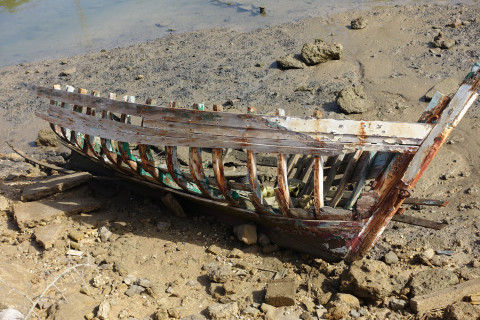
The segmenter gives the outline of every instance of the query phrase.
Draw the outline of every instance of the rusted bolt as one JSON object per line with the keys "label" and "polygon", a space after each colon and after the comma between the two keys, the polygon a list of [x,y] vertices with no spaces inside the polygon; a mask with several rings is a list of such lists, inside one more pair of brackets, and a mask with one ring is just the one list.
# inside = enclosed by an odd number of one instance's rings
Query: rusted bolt
{"label": "rusted bolt", "polygon": [[411,194],[410,193],[407,189],[400,189],[399,192],[399,198],[404,199],[410,197]]}

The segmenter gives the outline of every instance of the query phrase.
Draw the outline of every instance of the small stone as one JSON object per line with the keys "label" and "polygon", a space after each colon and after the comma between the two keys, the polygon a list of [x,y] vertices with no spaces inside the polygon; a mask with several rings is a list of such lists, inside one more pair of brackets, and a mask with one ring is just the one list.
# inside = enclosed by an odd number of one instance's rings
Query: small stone
{"label": "small stone", "polygon": [[256,225],[252,224],[243,224],[236,226],[233,230],[233,231],[237,238],[238,239],[248,245],[255,244],[257,241],[257,234],[256,229],[257,229]]}
{"label": "small stone", "polygon": [[276,62],[279,68],[284,69],[303,69],[305,68],[305,64],[301,61],[295,58],[296,57],[293,54],[289,55],[277,58]]}
{"label": "small stone", "polygon": [[341,111],[347,114],[357,113],[361,113],[365,112],[369,109],[370,105],[368,102],[366,95],[362,86],[356,85],[357,86],[348,87],[341,90],[336,99],[336,103]]}
{"label": "small stone", "polygon": [[227,257],[230,258],[242,258],[244,256],[244,252],[242,250],[235,248],[228,253]]}
{"label": "small stone", "polygon": [[366,27],[367,25],[368,20],[363,16],[361,16],[351,21],[351,28],[354,29],[362,29]]}
{"label": "small stone", "polygon": [[281,279],[275,280],[267,284],[265,299],[265,302],[270,305],[278,307],[285,306],[290,306],[295,304],[296,283],[294,279]]}
{"label": "small stone", "polygon": [[207,252],[215,255],[220,255],[222,253],[222,249],[218,246],[217,245],[213,245],[207,248]]}
{"label": "small stone", "polygon": [[361,315],[358,311],[354,310],[351,310],[350,313],[351,317],[355,319],[359,318]]}
{"label": "small stone", "polygon": [[109,315],[111,307],[109,302],[106,300],[105,300],[101,302],[98,308],[97,314],[97,318],[101,320],[105,320],[109,319]]}
{"label": "small stone", "polygon": [[458,18],[456,18],[453,22],[449,23],[448,26],[453,28],[457,28],[461,27],[463,23],[461,22],[463,21]]}
{"label": "small stone", "polygon": [[259,233],[258,236],[258,242],[262,247],[266,246],[270,244],[270,240],[268,236],[263,233]]}
{"label": "small stone", "polygon": [[385,263],[388,265],[390,265],[398,263],[399,259],[395,252],[391,251],[389,251],[384,257]]}
{"label": "small stone", "polygon": [[217,303],[210,305],[207,309],[207,313],[211,318],[213,320],[227,320],[234,319],[238,313],[238,302],[232,302],[227,304]]}
{"label": "small stone", "polygon": [[112,232],[108,230],[108,228],[104,226],[98,230],[98,231],[100,238],[102,242],[107,242],[111,236],[112,234]]}
{"label": "small stone", "polygon": [[331,305],[344,304],[351,308],[357,309],[360,308],[360,303],[358,299],[354,296],[350,294],[342,293],[336,293],[328,304]]}
{"label": "small stone", "polygon": [[160,231],[164,231],[168,230],[171,226],[171,223],[166,221],[160,221],[158,222],[157,223],[157,230]]}
{"label": "small stone", "polygon": [[34,234],[36,241],[42,245],[46,249],[52,248],[56,240],[59,239],[63,230],[63,227],[61,223],[55,223],[43,226],[39,226],[35,228]]}
{"label": "small stone", "polygon": [[144,75],[140,74],[136,76],[135,80],[140,80],[144,79]]}
{"label": "small stone", "polygon": [[151,284],[150,280],[142,278],[143,279],[138,279],[136,282],[136,284],[144,288],[150,288],[152,284]]}
{"label": "small stone", "polygon": [[91,312],[84,315],[84,316],[86,320],[90,320],[94,319],[95,316],[93,312]]}
{"label": "small stone", "polygon": [[72,68],[68,68],[62,71],[59,75],[60,76],[68,76],[76,72],[76,67],[70,67]]}
{"label": "small stone", "polygon": [[81,241],[85,236],[85,233],[81,231],[77,230],[74,230],[69,232],[69,237],[73,240],[77,242]]}
{"label": "small stone", "polygon": [[424,251],[423,251],[421,255],[422,257],[423,258],[427,260],[431,260],[434,256],[435,255],[435,251],[431,248],[429,248]]}
{"label": "small stone", "polygon": [[58,147],[59,145],[59,141],[55,133],[51,130],[45,129],[43,129],[38,132],[38,134],[37,138],[35,142],[37,146],[43,146]]}
{"label": "small stone", "polygon": [[252,306],[249,306],[245,308],[242,313],[246,315],[249,315],[255,318],[259,313],[260,311],[259,309]]}
{"label": "small stone", "polygon": [[476,319],[480,319],[480,313],[479,309],[470,303],[466,302],[458,302],[447,307],[444,312],[442,319],[449,320],[457,320]]}
{"label": "small stone", "polygon": [[226,265],[224,266],[214,266],[210,267],[207,271],[207,275],[210,280],[219,283],[223,283],[227,281],[231,278],[233,277],[233,271],[231,267],[232,266]]}
{"label": "small stone", "polygon": [[128,274],[123,280],[124,283],[128,285],[132,285],[133,284],[137,281],[137,277],[136,276],[132,274]]}
{"label": "small stone", "polygon": [[407,301],[400,299],[393,298],[390,302],[389,304],[391,309],[395,311],[401,310],[405,308],[407,305]]}
{"label": "small stone", "polygon": [[180,318],[180,320],[206,320],[208,319],[204,316],[200,314],[193,314],[195,315],[191,315],[184,317]]}
{"label": "small stone", "polygon": [[130,287],[125,293],[127,296],[132,297],[133,295],[142,293],[144,290],[144,288],[140,286],[136,285],[131,285]]}
{"label": "small stone", "polygon": [[22,320],[24,319],[24,315],[19,311],[13,308],[5,308],[7,309],[0,310],[0,319],[3,320]]}
{"label": "small stone", "polygon": [[161,308],[155,312],[154,315],[154,320],[169,320],[170,318],[168,314],[168,312],[166,308]]}

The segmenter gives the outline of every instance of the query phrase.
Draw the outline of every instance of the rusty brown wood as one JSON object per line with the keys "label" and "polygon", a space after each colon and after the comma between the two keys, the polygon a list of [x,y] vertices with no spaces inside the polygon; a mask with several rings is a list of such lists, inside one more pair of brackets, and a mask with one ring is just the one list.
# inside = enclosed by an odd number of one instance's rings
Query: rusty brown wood
{"label": "rusty brown wood", "polygon": [[270,215],[271,213],[266,207],[263,203],[262,198],[263,200],[260,184],[258,179],[256,163],[256,155],[253,151],[247,150],[247,163],[248,177],[251,189],[250,199],[257,212],[261,214]]}
{"label": "rusty brown wood", "polygon": [[278,154],[278,162],[277,160],[278,166],[277,170],[278,176],[278,189],[275,189],[276,198],[280,206],[280,209],[283,215],[288,217],[292,217],[290,210],[292,206],[291,202],[289,189],[288,184],[287,162],[285,154]]}
{"label": "rusty brown wood", "polygon": [[321,210],[324,206],[324,201],[323,178],[323,158],[320,156],[316,156],[314,162],[314,170],[313,174],[314,178],[313,184],[314,184],[313,188],[314,194],[314,209],[315,215],[318,219],[321,214]]}
{"label": "rusty brown wood", "polygon": [[[159,177],[159,171],[157,167],[156,163],[152,155],[150,150],[150,146],[146,144],[140,144],[138,145],[140,156],[140,157],[142,164],[145,169],[154,179],[158,181]],[[153,106],[157,103],[154,99],[147,99],[145,104]],[[142,123],[143,125],[143,121],[142,119]]]}
{"label": "rusty brown wood", "polygon": [[[80,140],[79,137],[79,136],[83,134],[82,132],[77,132],[73,130],[71,132],[70,138],[72,143],[74,143],[78,148],[83,149],[83,145]],[[76,112],[82,113],[83,111],[83,106],[81,105],[74,105],[73,107],[73,111]],[[77,91],[77,93],[84,95],[85,95],[89,92],[87,90],[82,88],[78,88]]]}
{"label": "rusty brown wood", "polygon": [[[137,161],[132,160],[130,156],[130,148],[127,141],[121,141],[117,140],[117,146],[120,153],[120,155],[123,161],[123,163],[127,164],[134,172],[138,172],[138,166]],[[130,118],[128,114],[122,113],[120,118],[120,122],[128,124],[130,124],[129,118]],[[135,97],[133,96],[124,96],[122,100],[133,103],[135,102]]]}
{"label": "rusty brown wood", "polygon": [[42,119],[59,124],[66,125],[89,134],[101,135],[109,139],[126,142],[161,145],[192,146],[207,148],[231,148],[240,149],[245,148],[260,153],[299,153],[313,155],[335,155],[344,152],[345,148],[368,150],[372,149],[382,151],[387,150],[398,152],[412,153],[417,151],[419,146],[403,145],[394,147],[367,143],[362,145],[350,144],[327,144],[316,141],[313,146],[310,142],[300,142],[270,139],[252,138],[246,139],[241,136],[233,136],[202,134],[191,133],[188,128],[173,128],[173,131],[162,128],[149,128],[132,125],[125,125],[119,122],[111,121],[106,122],[102,119],[89,117],[85,119],[84,114],[74,113],[64,109],[50,108],[48,114],[36,113]]}
{"label": "rusty brown wood", "polygon": [[[104,160],[103,159],[100,154],[96,151],[94,146],[96,137],[85,134],[85,136],[83,150],[88,156],[94,157],[100,160]],[[86,111],[86,115],[91,115],[89,116],[95,117],[96,110],[90,107],[87,107]],[[99,92],[95,90],[92,90],[91,95],[97,97],[101,96]]]}
{"label": "rusty brown wood", "polygon": [[350,180],[352,174],[358,159],[361,156],[362,152],[361,150],[357,150],[352,157],[349,162],[341,180],[333,197],[329,203],[329,206],[334,207],[338,204],[338,202],[341,198],[346,186]]}
{"label": "rusty brown wood", "polygon": [[[231,190],[230,186],[225,176],[223,163],[222,150],[223,149],[215,148],[212,151],[212,164],[214,173],[218,188],[227,202],[234,207],[238,207],[239,203],[232,197]],[[213,111],[218,112],[223,112],[223,106],[215,104],[213,107]]]}
{"label": "rusty brown wood", "polygon": [[[410,196],[410,191],[415,185],[451,131],[455,127],[478,96],[478,92],[480,85],[480,71],[477,67],[474,74],[467,79],[445,108],[445,99],[435,100],[428,106],[426,110],[433,110],[431,117],[419,119],[425,121],[434,121],[438,119],[436,125],[422,145],[418,153],[414,155],[400,155],[395,158],[389,174],[382,184],[376,185],[374,189],[380,194],[379,202],[371,209],[372,215],[364,229],[352,243],[351,250],[346,258],[351,261],[363,257],[379,238],[386,226],[406,199]],[[434,115],[442,113],[439,119]]]}
{"label": "rusty brown wood", "polygon": [[[184,174],[180,168],[177,155],[177,147],[168,145],[166,147],[166,160],[168,171],[172,178],[179,187],[185,191],[189,192],[188,183],[185,179]],[[172,101],[169,104],[169,108],[173,108],[180,107],[178,103]]]}
{"label": "rusty brown wood", "polygon": [[[117,154],[113,147],[111,139],[106,139],[104,135],[99,134],[103,153],[109,161],[115,165],[122,167],[121,166],[118,160]],[[103,112],[102,110],[102,119],[109,121],[113,121],[110,118],[110,112],[104,110]],[[109,93],[107,98],[114,100],[116,99],[116,95],[113,93]]]}
{"label": "rusty brown wood", "polygon": [[293,177],[293,170],[294,170],[301,155],[299,154],[291,154],[288,159],[287,166],[288,177]]}

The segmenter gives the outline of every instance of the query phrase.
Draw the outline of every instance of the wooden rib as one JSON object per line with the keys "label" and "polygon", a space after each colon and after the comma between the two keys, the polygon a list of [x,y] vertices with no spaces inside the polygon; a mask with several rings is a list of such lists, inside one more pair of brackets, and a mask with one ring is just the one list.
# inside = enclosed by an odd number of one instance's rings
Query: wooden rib
{"label": "wooden rib", "polygon": [[[206,179],[202,163],[203,163],[201,154],[202,152],[201,148],[191,147],[189,149],[189,164],[190,172],[195,183],[202,194],[206,197],[210,199],[218,199],[218,197],[216,196],[208,183],[207,179]],[[191,109],[198,110],[204,110],[204,104],[194,104]]]}
{"label": "wooden rib", "polygon": [[299,159],[301,155],[299,154],[292,154],[294,155],[290,155],[288,159],[287,166],[288,177],[292,177],[293,171],[297,164],[298,160]]}
{"label": "wooden rib", "polygon": [[[119,159],[116,152],[113,147],[111,139],[107,139],[101,134],[99,134],[103,153],[111,163],[121,167],[119,161],[116,161]],[[103,110],[102,113],[102,119],[113,121],[110,119],[111,115],[112,114],[108,111]],[[113,100],[116,99],[116,95],[113,93],[108,93],[108,98]]]}
{"label": "wooden rib", "polygon": [[324,192],[328,193],[334,180],[337,173],[338,169],[344,160],[345,154],[340,154],[333,157],[333,163],[330,168],[328,172],[327,177],[324,183]]}
{"label": "wooden rib", "polygon": [[323,208],[324,204],[323,178],[323,158],[316,155],[314,162],[314,170],[313,174],[314,178],[313,188],[314,194],[314,202],[315,214],[318,219],[321,214],[321,209]]}
{"label": "wooden rib", "polygon": [[[58,125],[51,123],[50,124],[51,129],[55,132],[60,139],[64,139],[64,137],[61,129]],[[59,102],[54,100],[50,100],[50,105],[58,106],[59,104]],[[61,86],[59,84],[55,84],[54,86],[53,84],[53,89],[57,90],[61,90]]]}
{"label": "wooden rib", "polygon": [[[177,156],[177,146],[166,146],[166,160],[168,171],[172,178],[179,187],[185,191],[190,191],[188,187],[188,183],[185,179],[183,173],[180,168]],[[170,102],[169,107],[172,108],[178,107],[178,104],[174,102]]]}
{"label": "wooden rib", "polygon": [[369,153],[363,155],[369,159],[363,163],[362,168],[358,169],[361,171],[361,175],[359,180],[356,184],[355,188],[353,191],[351,196],[345,205],[344,208],[348,210],[351,210],[355,204],[361,193],[365,184],[367,177],[368,174],[373,163],[373,159],[374,159],[376,153],[374,152],[367,152]]}
{"label": "wooden rib", "polygon": [[276,198],[280,206],[280,210],[284,216],[291,217],[292,215],[290,211],[291,206],[291,202],[289,190],[288,185],[287,165],[286,156],[283,154],[278,154],[278,187],[275,191]]}
{"label": "wooden rib", "polygon": [[338,202],[341,198],[344,190],[347,185],[355,167],[356,163],[360,156],[361,156],[362,152],[361,150],[357,150],[354,155],[350,160],[344,173],[339,185],[337,187],[335,194],[329,203],[329,206],[334,207],[336,206]]}
{"label": "wooden rib", "polygon": [[[89,156],[94,157],[100,160],[104,160],[103,159],[100,155],[95,149],[95,136],[91,136],[87,134],[85,134],[84,144],[83,151]],[[86,111],[86,115],[91,115],[89,116],[95,117],[95,114],[96,110],[90,107],[87,107]],[[95,90],[92,90],[91,95],[96,97],[100,96],[99,92]]]}
{"label": "wooden rib", "polygon": [[268,215],[271,214],[267,208],[263,204],[262,200],[263,196],[261,191],[260,184],[258,180],[256,164],[256,154],[250,150],[247,150],[247,163],[248,177],[251,188],[252,193],[251,194],[250,199],[257,212],[259,213]]}
{"label": "wooden rib", "polygon": [[[65,128],[62,126],[60,127],[65,142],[70,143],[72,134],[71,135],[71,131],[69,128]],[[70,93],[74,93],[75,89],[73,86],[67,85],[65,91]],[[61,108],[66,108],[67,104],[66,103],[62,101],[60,105]],[[71,110],[70,106],[68,109]]]}
{"label": "wooden rib", "polygon": [[[83,133],[72,130],[71,133],[70,138],[72,143],[73,143],[79,148],[83,150],[84,145],[85,141],[84,137],[82,137]],[[76,112],[82,113],[83,111],[83,106],[79,105],[74,105],[73,107],[73,111]],[[87,89],[79,88],[78,87],[77,92],[78,93],[84,95],[88,93]]]}
{"label": "wooden rib", "polygon": [[[212,164],[215,177],[218,187],[223,196],[227,201],[231,205],[235,207],[239,207],[239,203],[232,196],[230,187],[224,173],[223,159],[222,154],[222,149],[214,148],[212,151]],[[217,112],[223,112],[223,106],[214,104],[213,110]]]}
{"label": "wooden rib", "polygon": [[[139,168],[136,160],[131,153],[130,147],[128,142],[122,141],[117,141],[117,146],[124,164],[125,163],[135,172],[137,172]],[[130,116],[124,113],[122,113],[120,118],[120,122],[128,124],[130,124]],[[135,97],[133,96],[125,96],[124,95],[123,100],[129,102],[135,102]]]}
{"label": "wooden rib", "polygon": [[[160,174],[152,154],[151,153],[151,149],[150,145],[144,144],[138,144],[140,156],[141,161],[145,169],[154,179],[158,180],[160,176]],[[147,99],[146,102],[147,105],[152,105],[152,106],[156,104],[156,101],[153,99]],[[142,126],[143,124],[143,118],[142,120]]]}

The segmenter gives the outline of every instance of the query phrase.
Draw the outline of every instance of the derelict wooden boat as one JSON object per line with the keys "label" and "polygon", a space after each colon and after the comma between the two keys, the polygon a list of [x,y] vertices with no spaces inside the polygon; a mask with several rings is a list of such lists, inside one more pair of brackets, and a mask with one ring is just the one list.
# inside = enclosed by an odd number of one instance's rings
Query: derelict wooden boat
{"label": "derelict wooden boat", "polygon": [[273,116],[256,114],[251,107],[246,115],[222,112],[222,107],[217,105],[208,111],[199,103],[190,108],[181,108],[174,101],[167,107],[156,106],[152,99],[143,104],[135,103],[134,97],[128,96],[117,102],[113,93],[102,99],[97,91],[75,90],[70,85],[63,92],[58,85],[53,88],[32,87],[39,96],[50,99],[49,109],[36,115],[51,123],[52,128],[65,145],[99,163],[108,166],[127,178],[141,180],[145,183],[193,200],[216,205],[220,211],[254,221],[268,228],[272,238],[289,238],[281,244],[315,254],[329,260],[346,259],[350,261],[363,257],[374,244],[394,215],[400,211],[402,203],[445,204],[434,200],[409,199],[411,191],[451,131],[455,127],[478,96],[480,84],[480,64],[477,63],[452,98],[437,93],[417,123],[323,119],[318,111],[311,117],[287,117],[281,109]]}

